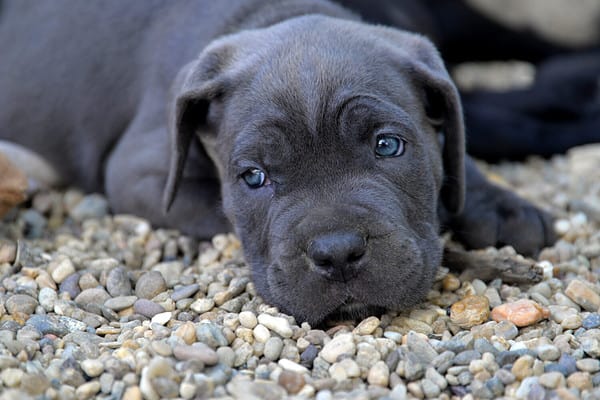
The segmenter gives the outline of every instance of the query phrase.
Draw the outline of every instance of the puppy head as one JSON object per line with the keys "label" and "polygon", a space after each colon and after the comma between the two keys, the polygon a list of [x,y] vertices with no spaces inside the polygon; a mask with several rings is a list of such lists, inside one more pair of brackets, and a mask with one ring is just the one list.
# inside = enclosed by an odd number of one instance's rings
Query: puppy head
{"label": "puppy head", "polygon": [[181,72],[176,84],[172,120],[173,157],[165,197],[167,204],[173,199],[189,143],[196,134],[215,163],[221,178],[224,209],[239,235],[259,293],[272,304],[300,319],[315,323],[336,312],[358,317],[375,309],[409,307],[422,300],[430,286],[441,257],[437,215],[438,199],[451,212],[460,212],[464,201],[464,136],[459,98],[435,49],[425,38],[405,32],[319,16],[308,16],[294,19],[265,29],[246,31],[217,40]]}

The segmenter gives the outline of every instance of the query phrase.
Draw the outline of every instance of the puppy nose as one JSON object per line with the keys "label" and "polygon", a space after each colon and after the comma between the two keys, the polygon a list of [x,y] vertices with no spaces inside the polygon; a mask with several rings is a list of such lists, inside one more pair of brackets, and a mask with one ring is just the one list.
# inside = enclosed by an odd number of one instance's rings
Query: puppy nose
{"label": "puppy nose", "polygon": [[310,244],[308,248],[307,255],[313,260],[318,272],[333,280],[346,281],[352,278],[358,272],[357,265],[366,252],[367,245],[367,241],[362,235],[357,232],[333,232],[316,237]]}

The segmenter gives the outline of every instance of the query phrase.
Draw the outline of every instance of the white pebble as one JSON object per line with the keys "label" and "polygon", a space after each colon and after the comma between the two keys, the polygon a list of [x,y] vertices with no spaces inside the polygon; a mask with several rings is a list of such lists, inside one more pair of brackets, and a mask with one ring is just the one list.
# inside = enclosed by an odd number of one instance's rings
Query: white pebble
{"label": "white pebble", "polygon": [[243,311],[238,316],[240,324],[246,328],[253,329],[255,328],[258,322],[256,315],[253,312],[249,311]]}
{"label": "white pebble", "polygon": [[253,330],[253,335],[257,342],[265,343],[271,336],[270,332],[264,325],[260,324],[257,324]]}
{"label": "white pebble", "polygon": [[309,372],[307,368],[299,364],[287,359],[280,359],[278,362],[279,366],[280,366],[284,369],[292,372],[301,373],[307,373]]}
{"label": "white pebble", "polygon": [[284,338],[289,338],[293,336],[293,332],[287,319],[280,317],[276,317],[266,314],[262,314],[258,316],[258,322],[281,336]]}
{"label": "white pebble", "polygon": [[165,325],[171,318],[172,316],[172,312],[165,312],[157,314],[151,319],[151,323],[156,323],[161,325]]}

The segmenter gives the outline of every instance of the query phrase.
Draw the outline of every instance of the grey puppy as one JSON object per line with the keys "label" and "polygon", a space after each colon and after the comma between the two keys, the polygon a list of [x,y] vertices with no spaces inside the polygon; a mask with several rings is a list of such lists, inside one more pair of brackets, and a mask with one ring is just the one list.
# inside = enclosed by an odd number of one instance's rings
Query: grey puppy
{"label": "grey puppy", "polygon": [[[384,308],[398,309],[414,305],[426,295],[443,254],[438,234],[442,226],[450,226],[467,246],[511,244],[524,253],[533,253],[553,240],[549,216],[513,194],[489,184],[464,155],[464,131],[459,97],[434,46],[420,35],[360,22],[355,15],[325,0],[119,1],[82,2],[67,0],[47,2],[20,0],[0,3],[0,137],[22,144],[45,157],[67,181],[90,191],[105,191],[114,212],[139,214],[157,225],[177,228],[203,238],[233,227],[240,238],[259,293],[269,302],[299,319],[316,323],[337,312],[358,316]],[[163,204],[172,207],[165,215]]]}

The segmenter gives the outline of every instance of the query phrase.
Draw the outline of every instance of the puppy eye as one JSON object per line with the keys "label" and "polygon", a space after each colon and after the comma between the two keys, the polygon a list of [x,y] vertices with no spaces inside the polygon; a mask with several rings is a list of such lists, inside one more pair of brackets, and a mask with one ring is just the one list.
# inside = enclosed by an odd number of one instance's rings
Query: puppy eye
{"label": "puppy eye", "polygon": [[405,150],[405,141],[400,137],[388,134],[379,134],[376,139],[376,143],[375,152],[376,156],[381,157],[395,157],[399,156],[403,154]]}
{"label": "puppy eye", "polygon": [[250,168],[241,174],[241,176],[245,182],[250,188],[254,189],[262,187],[267,181],[266,174],[261,170],[257,168]]}

